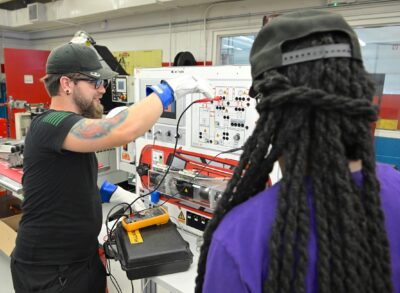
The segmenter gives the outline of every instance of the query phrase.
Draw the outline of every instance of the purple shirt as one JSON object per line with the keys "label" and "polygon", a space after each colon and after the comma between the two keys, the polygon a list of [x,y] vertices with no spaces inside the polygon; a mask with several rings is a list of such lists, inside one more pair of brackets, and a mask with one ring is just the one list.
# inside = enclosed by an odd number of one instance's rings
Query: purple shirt
{"label": "purple shirt", "polygon": [[[244,292],[261,293],[264,281],[267,275],[268,259],[268,245],[275,217],[279,187],[279,182],[269,189],[262,192],[235,208],[226,216],[214,233],[208,256],[203,292],[207,293],[226,292]],[[381,203],[385,217],[385,225],[390,245],[393,289],[395,293],[400,293],[400,173],[387,165],[377,164],[377,175],[381,185]],[[312,227],[308,246],[309,258],[307,277],[307,292],[317,292],[317,249],[316,230],[314,221],[312,216],[311,223]],[[361,171],[352,174],[358,185],[361,185],[362,178]]]}

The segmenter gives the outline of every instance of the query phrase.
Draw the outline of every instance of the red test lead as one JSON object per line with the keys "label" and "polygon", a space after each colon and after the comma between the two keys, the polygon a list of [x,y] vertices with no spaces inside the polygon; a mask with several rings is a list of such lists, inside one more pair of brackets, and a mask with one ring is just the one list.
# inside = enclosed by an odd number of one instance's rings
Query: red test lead
{"label": "red test lead", "polygon": [[223,98],[219,96],[216,96],[216,97],[209,99],[211,98],[207,98],[196,100],[195,103],[204,103],[216,101],[219,101]]}

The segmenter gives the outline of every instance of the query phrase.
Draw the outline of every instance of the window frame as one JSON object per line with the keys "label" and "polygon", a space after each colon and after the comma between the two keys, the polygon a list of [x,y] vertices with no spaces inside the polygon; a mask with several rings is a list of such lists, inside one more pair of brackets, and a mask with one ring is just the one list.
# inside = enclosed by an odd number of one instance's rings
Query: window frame
{"label": "window frame", "polygon": [[[232,30],[228,30],[214,31],[213,34],[213,44],[212,48],[213,52],[213,64],[217,66],[223,66],[221,63],[221,57],[220,53],[221,45],[221,39],[224,37],[232,37],[248,35],[253,34],[256,36],[261,27],[257,28],[238,29]],[[242,65],[249,65],[249,63],[245,64],[239,64]],[[233,65],[231,64],[226,64],[229,65]]]}

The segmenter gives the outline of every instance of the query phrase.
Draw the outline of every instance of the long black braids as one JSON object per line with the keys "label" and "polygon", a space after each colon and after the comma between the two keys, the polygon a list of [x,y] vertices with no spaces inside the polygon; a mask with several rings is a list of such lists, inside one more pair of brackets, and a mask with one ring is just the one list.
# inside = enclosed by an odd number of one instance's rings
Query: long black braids
{"label": "long black braids", "polygon": [[[214,232],[227,213],[234,207],[244,202],[264,189],[267,178],[278,158],[283,158],[284,164],[283,176],[280,185],[277,212],[268,247],[269,253],[267,276],[262,292],[307,292],[306,283],[308,260],[308,242],[311,231],[310,221],[314,216],[317,238],[317,275],[319,292],[392,292],[389,247],[384,224],[384,215],[380,206],[379,183],[375,174],[375,164],[370,123],[377,119],[377,110],[372,106],[373,84],[359,61],[346,58],[330,58],[296,64],[266,72],[252,84],[258,93],[257,110],[260,116],[253,133],[246,142],[238,165],[204,233],[204,240],[199,260],[195,292],[202,292],[208,252]],[[289,51],[324,44],[349,42],[345,34],[337,32],[316,34],[284,44],[284,50]],[[361,188],[357,186],[349,169],[349,160],[361,160],[363,183]],[[313,196],[308,198],[308,188]]]}

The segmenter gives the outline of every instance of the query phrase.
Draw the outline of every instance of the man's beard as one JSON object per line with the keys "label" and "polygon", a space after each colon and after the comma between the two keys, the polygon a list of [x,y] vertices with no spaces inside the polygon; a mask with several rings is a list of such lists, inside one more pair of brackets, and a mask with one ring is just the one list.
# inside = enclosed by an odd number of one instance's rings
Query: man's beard
{"label": "man's beard", "polygon": [[81,96],[78,95],[74,97],[74,100],[80,111],[83,117],[88,118],[94,119],[98,119],[102,118],[103,112],[103,105],[100,103],[95,102],[95,100],[91,100],[91,102],[88,102],[84,100]]}
{"label": "man's beard", "polygon": [[93,100],[92,102],[88,108],[86,110],[82,111],[82,116],[86,117],[84,118],[101,119],[103,114],[103,109],[104,109],[103,105],[99,103],[95,103]]}

